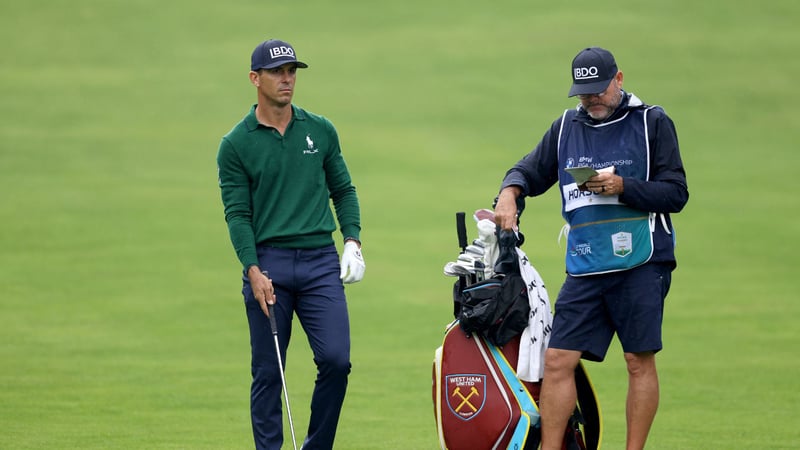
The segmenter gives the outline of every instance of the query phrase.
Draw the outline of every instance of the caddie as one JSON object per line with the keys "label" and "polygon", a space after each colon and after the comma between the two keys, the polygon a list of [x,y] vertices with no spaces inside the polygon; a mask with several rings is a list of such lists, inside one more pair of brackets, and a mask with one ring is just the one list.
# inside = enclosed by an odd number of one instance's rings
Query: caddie
{"label": "caddie", "polygon": [[502,182],[495,210],[496,223],[504,230],[517,226],[518,198],[539,196],[556,184],[562,196],[562,214],[567,223],[566,258],[567,276],[556,300],[552,331],[545,357],[545,368],[541,394],[542,450],[560,450],[566,423],[576,404],[574,371],[581,358],[602,362],[615,333],[621,343],[628,371],[627,426],[627,450],[643,449],[660,400],[655,355],[662,347],[661,329],[665,297],[670,288],[672,271],[676,266],[673,228],[670,214],[680,212],[688,200],[687,182],[673,122],[661,107],[646,104],[635,95],[623,90],[623,74],[609,50],[591,46],[580,51],[572,61],[570,97],[578,96],[580,103],[555,120],[536,147],[508,170]]}

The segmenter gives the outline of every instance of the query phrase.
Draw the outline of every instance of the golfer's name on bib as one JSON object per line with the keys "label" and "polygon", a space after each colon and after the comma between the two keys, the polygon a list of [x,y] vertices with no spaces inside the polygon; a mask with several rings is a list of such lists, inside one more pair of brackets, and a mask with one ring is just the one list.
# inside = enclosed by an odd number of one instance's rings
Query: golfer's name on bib
{"label": "golfer's name on bib", "polygon": [[597,194],[587,190],[581,191],[576,183],[562,186],[563,192],[563,197],[565,201],[565,211],[568,212],[584,206],[607,205],[615,205],[620,204],[618,195],[605,195]]}

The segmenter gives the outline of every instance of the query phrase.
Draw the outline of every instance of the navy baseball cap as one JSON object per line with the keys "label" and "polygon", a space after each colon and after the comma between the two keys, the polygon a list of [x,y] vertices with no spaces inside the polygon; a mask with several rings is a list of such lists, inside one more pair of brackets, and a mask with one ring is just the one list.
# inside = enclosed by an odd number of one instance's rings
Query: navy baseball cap
{"label": "navy baseball cap", "polygon": [[613,56],[609,51],[599,47],[584,48],[573,60],[572,65],[572,75],[573,83],[568,96],[571,97],[578,95],[597,94],[606,90],[611,81],[618,71],[617,65]]}
{"label": "navy baseball cap", "polygon": [[259,44],[252,53],[251,60],[251,70],[256,71],[260,69],[269,69],[277,67],[287,63],[295,63],[298,68],[307,68],[308,65],[297,60],[295,52],[292,46],[287,42],[275,39],[270,39]]}

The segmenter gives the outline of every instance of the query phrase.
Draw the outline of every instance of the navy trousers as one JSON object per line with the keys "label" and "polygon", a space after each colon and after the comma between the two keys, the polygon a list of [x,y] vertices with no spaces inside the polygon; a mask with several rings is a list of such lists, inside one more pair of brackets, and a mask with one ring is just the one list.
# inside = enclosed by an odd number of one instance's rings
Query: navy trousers
{"label": "navy trousers", "polygon": [[[350,339],[349,320],[343,284],[339,278],[340,268],[338,254],[334,245],[317,249],[286,249],[270,247],[258,247],[259,267],[267,270],[275,288],[276,300],[275,311],[282,362],[286,368],[286,350],[290,341],[293,316],[297,316],[310,344],[317,369],[317,375],[311,401],[311,415],[307,432],[303,445],[304,450],[328,450],[332,449],[341,409],[345,396],[350,367]],[[250,329],[252,382],[251,389],[251,415],[256,449],[279,450],[283,442],[281,381],[270,324],[253,295],[248,280],[244,275],[242,290]],[[298,439],[302,439],[302,433],[295,429]]]}

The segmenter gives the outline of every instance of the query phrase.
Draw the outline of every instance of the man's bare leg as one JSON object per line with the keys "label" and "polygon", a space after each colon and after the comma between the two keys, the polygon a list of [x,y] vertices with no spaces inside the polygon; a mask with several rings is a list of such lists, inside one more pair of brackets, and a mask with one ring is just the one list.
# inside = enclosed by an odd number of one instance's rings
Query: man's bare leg
{"label": "man's bare leg", "polygon": [[577,396],[574,372],[580,360],[581,352],[577,351],[548,348],[545,354],[545,367],[540,396],[540,408],[542,428],[542,450],[561,450],[566,427],[569,419],[576,406]]}
{"label": "man's bare leg", "polygon": [[643,353],[624,353],[629,376],[629,386],[626,407],[627,431],[627,450],[639,450],[643,449],[657,410],[659,401],[659,384],[655,361],[655,354],[651,352]]}

